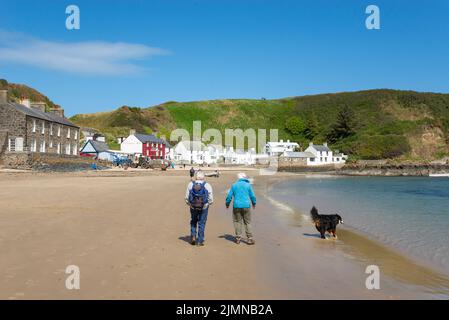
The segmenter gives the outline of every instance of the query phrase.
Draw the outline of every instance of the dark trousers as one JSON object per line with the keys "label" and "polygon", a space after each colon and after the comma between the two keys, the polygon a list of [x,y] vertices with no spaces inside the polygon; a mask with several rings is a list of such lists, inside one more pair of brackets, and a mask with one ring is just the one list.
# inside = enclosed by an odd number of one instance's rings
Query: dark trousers
{"label": "dark trousers", "polygon": [[191,223],[190,221],[191,229],[191,236],[197,237],[196,238],[198,242],[199,243],[205,242],[204,241],[205,233],[205,229],[208,213],[208,208],[201,210],[196,210],[191,208],[190,210],[191,214]]}

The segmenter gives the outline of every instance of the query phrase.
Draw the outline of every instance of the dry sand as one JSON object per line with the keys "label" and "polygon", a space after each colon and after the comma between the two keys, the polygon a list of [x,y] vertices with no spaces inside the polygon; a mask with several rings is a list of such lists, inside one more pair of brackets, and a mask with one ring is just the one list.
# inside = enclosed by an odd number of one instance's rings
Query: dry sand
{"label": "dry sand", "polygon": [[[231,213],[224,208],[225,191],[235,179],[235,172],[224,173],[221,177],[208,179],[214,188],[216,200],[210,211],[206,231],[206,247],[193,247],[187,241],[189,234],[189,214],[183,198],[188,179],[186,171],[134,171],[66,173],[62,174],[0,173],[0,299],[391,299],[428,297],[403,282],[393,278],[383,277],[381,290],[366,290],[365,285],[365,265],[340,248],[339,241],[324,241],[312,235],[316,233],[310,225],[301,225],[301,229],[293,228],[295,220],[263,196],[273,178],[256,177],[255,187],[259,202],[253,218],[256,246],[233,244]],[[65,285],[67,265],[79,265],[81,276],[81,290],[67,290]],[[256,176],[258,171],[250,171],[249,176]]]}

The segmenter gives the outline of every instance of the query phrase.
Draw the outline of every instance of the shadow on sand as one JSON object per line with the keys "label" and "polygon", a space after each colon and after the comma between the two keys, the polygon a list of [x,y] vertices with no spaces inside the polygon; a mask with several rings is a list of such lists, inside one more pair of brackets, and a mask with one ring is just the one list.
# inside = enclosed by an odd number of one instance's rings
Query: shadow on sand
{"label": "shadow on sand", "polygon": [[227,240],[234,243],[235,242],[235,238],[234,236],[229,234],[224,234],[226,235],[222,235],[218,237],[218,238]]}
{"label": "shadow on sand", "polygon": [[183,241],[189,244],[191,244],[191,239],[190,235],[185,235],[187,236],[182,236],[178,238],[178,239]]}
{"label": "shadow on sand", "polygon": [[303,233],[304,236],[309,237],[317,238],[321,238],[320,234],[318,233],[314,234],[308,233]]}

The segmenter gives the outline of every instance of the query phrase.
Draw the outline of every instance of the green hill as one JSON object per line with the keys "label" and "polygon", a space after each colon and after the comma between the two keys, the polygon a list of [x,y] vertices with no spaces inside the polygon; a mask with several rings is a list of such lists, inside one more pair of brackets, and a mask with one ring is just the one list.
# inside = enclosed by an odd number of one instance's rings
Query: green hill
{"label": "green hill", "polygon": [[22,99],[29,99],[35,102],[45,102],[49,108],[59,108],[59,106],[54,104],[49,98],[38,91],[32,88],[25,85],[21,84],[8,83],[8,81],[4,79],[0,79],[0,90],[8,90],[9,99],[18,102]]}
{"label": "green hill", "polygon": [[439,158],[449,155],[449,94],[425,93],[382,89],[365,91],[315,95],[272,100],[221,100],[186,102],[168,102],[151,108],[122,107],[114,111],[101,113],[74,116],[70,120],[81,126],[96,128],[107,135],[108,140],[112,141],[114,137],[128,134],[130,128],[141,132],[154,133],[170,137],[170,131],[176,128],[184,128],[191,132],[193,120],[202,120],[202,129],[217,128],[223,133],[225,128],[279,129],[279,139],[289,139],[297,142],[306,147],[311,139],[316,143],[327,141],[335,148],[349,154],[354,158],[371,159],[396,158],[420,160],[427,160]]}

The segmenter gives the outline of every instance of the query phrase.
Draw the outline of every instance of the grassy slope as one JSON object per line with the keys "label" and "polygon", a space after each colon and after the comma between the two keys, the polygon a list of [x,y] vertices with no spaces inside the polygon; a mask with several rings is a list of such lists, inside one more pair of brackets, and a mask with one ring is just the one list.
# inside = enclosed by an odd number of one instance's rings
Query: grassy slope
{"label": "grassy slope", "polygon": [[8,83],[7,80],[0,79],[0,90],[4,89],[8,90],[9,98],[14,101],[18,102],[22,99],[29,99],[34,102],[43,102],[47,103],[48,107],[52,108],[59,107],[53,103],[49,98],[36,90],[25,85],[21,84]]}
{"label": "grassy slope", "polygon": [[430,93],[420,93],[409,91],[381,90],[366,91],[308,96],[276,100],[220,100],[179,103],[169,102],[159,106],[145,109],[124,107],[108,113],[74,116],[71,120],[80,125],[98,128],[110,137],[128,133],[130,127],[142,132],[158,132],[168,137],[171,129],[182,128],[191,131],[193,120],[202,120],[202,129],[216,128],[223,132],[225,128],[262,128],[266,129],[275,128],[279,129],[279,138],[298,141],[303,145],[307,145],[308,141],[303,134],[293,135],[285,129],[285,121],[294,115],[306,120],[314,115],[318,121],[319,134],[314,138],[314,142],[324,142],[342,106],[347,105],[355,112],[356,134],[335,143],[334,147],[351,154],[356,158],[375,159],[389,157],[395,157],[419,159],[432,159],[448,155],[449,95]]}

